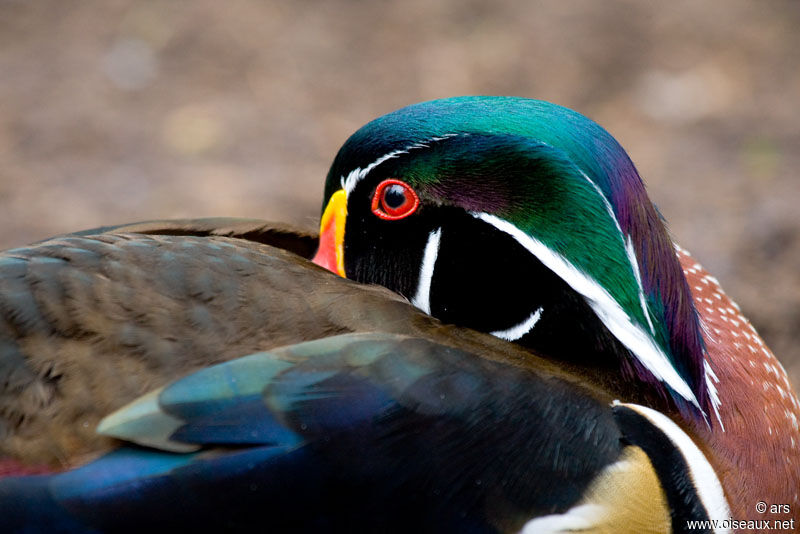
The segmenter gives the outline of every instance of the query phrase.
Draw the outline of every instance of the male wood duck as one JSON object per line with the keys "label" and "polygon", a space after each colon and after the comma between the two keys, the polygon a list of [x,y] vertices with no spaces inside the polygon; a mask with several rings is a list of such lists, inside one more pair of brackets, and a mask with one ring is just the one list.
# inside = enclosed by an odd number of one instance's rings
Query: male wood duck
{"label": "male wood duck", "polygon": [[326,181],[320,238],[279,225],[230,219],[162,221],[95,229],[4,252],[0,257],[0,524],[2,532],[138,532],[148,530],[415,532],[716,532],[763,528],[766,521],[797,521],[800,508],[800,405],[782,367],[712,276],[672,242],[632,163],[610,134],[585,117],[552,104],[519,98],[463,97],[416,104],[377,119],[356,132],[339,151]]}

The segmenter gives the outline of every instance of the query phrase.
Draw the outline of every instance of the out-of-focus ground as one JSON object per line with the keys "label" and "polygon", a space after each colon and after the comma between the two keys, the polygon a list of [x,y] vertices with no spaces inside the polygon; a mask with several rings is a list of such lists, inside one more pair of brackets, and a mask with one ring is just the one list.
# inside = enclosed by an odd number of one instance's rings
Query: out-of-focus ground
{"label": "out-of-focus ground", "polygon": [[416,101],[462,94],[509,94],[546,99],[578,110],[603,124],[628,149],[678,240],[718,277],[800,384],[800,193],[800,4],[794,0],[759,2],[740,0],[651,2],[594,0],[385,2],[331,0],[286,2],[197,0],[190,2],[103,0],[80,2],[0,0],[0,249],[20,245],[63,232],[142,219],[218,215],[257,217],[315,226],[326,168],[345,137],[371,118]]}

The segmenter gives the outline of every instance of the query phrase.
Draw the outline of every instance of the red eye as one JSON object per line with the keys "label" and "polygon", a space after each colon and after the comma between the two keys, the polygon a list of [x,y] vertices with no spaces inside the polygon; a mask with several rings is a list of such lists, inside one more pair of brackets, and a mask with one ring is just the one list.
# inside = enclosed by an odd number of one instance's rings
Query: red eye
{"label": "red eye", "polygon": [[373,197],[371,207],[373,213],[379,217],[386,220],[396,220],[404,218],[414,213],[419,205],[419,198],[412,188],[407,184],[399,180],[393,179],[386,179],[378,185]]}

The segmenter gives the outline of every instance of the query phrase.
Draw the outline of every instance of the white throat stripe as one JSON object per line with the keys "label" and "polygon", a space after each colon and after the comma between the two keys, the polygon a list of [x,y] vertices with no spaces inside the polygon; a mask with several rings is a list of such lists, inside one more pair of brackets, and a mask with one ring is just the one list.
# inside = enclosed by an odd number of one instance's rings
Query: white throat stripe
{"label": "white throat stripe", "polygon": [[410,302],[416,307],[428,314],[431,314],[430,297],[431,283],[439,250],[441,234],[441,227],[430,232],[425,248],[419,275],[419,279],[416,293]]}
{"label": "white throat stripe", "polygon": [[543,308],[539,307],[526,319],[517,325],[505,330],[501,330],[490,332],[492,335],[508,341],[516,341],[533,329],[533,328],[538,322],[541,316]]}

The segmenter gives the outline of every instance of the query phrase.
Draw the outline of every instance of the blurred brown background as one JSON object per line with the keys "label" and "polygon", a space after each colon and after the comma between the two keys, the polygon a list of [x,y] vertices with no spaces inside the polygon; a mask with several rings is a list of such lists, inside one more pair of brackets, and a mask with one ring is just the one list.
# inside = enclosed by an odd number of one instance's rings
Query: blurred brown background
{"label": "blurred brown background", "polygon": [[679,0],[670,2],[565,0],[521,1],[236,1],[196,0],[191,2],[99,0],[81,2],[0,0],[0,249],[20,245],[58,233],[141,219],[220,215],[257,217],[315,226],[325,174],[338,146],[365,121],[404,105],[433,98],[463,94],[508,94],[545,99],[576,109],[601,123],[626,146],[677,239],[718,277],[800,383],[800,191],[800,3],[795,1]]}

